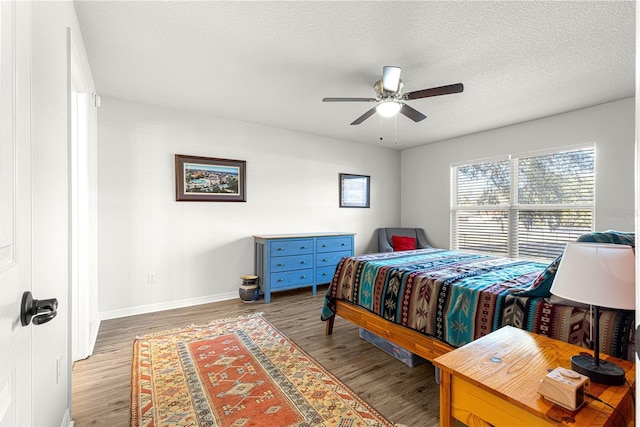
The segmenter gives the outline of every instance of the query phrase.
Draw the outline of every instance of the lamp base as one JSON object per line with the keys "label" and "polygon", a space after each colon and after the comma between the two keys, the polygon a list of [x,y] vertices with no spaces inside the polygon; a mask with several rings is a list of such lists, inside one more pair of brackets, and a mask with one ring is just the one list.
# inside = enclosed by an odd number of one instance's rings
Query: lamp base
{"label": "lamp base", "polygon": [[572,370],[588,377],[594,382],[607,385],[621,385],[625,383],[625,373],[623,369],[612,363],[600,359],[597,366],[594,358],[590,356],[577,355],[571,357],[571,368]]}

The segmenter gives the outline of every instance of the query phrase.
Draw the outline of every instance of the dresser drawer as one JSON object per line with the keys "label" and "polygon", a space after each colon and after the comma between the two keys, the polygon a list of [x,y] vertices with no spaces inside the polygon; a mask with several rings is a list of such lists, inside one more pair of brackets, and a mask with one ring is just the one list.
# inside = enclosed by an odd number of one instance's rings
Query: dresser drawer
{"label": "dresser drawer", "polygon": [[307,239],[303,240],[293,240],[273,241],[269,242],[271,256],[275,257],[306,254],[312,254],[314,250],[312,239]]}
{"label": "dresser drawer", "polygon": [[316,267],[320,268],[327,267],[332,267],[334,268],[343,257],[349,256],[353,253],[350,251],[342,251],[338,252],[322,253],[316,255]]}
{"label": "dresser drawer", "polygon": [[316,268],[316,283],[321,284],[330,283],[332,280],[336,269],[336,265],[329,267]]}
{"label": "dresser drawer", "polygon": [[351,251],[352,247],[352,237],[327,237],[325,238],[318,238],[316,241],[316,251],[319,252],[350,251]]}
{"label": "dresser drawer", "polygon": [[310,284],[314,283],[314,269],[306,269],[304,270],[298,270],[271,274],[271,287],[275,289],[279,288],[288,287],[305,284]]}
{"label": "dresser drawer", "polygon": [[290,256],[282,257],[275,257],[271,259],[270,264],[270,271],[273,273],[283,271],[295,270],[313,268],[313,257],[312,253],[307,255]]}

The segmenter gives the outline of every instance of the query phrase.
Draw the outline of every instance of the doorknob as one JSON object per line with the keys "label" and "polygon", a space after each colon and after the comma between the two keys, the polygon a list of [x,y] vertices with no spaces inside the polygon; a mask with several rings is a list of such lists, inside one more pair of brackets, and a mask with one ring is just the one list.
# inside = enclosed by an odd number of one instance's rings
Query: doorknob
{"label": "doorknob", "polygon": [[42,300],[34,300],[30,291],[26,291],[23,295],[21,307],[21,322],[24,327],[30,324],[33,319],[33,325],[39,325],[47,322],[53,319],[57,314],[58,301],[55,298]]}

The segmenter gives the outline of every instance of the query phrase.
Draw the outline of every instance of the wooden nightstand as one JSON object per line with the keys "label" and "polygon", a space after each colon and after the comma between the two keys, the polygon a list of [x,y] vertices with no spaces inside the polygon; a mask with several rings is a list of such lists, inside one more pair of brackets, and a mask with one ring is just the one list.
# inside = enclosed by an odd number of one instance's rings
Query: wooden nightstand
{"label": "wooden nightstand", "polygon": [[[603,403],[591,399],[574,413],[546,400],[537,393],[539,382],[550,370],[559,367],[570,368],[570,357],[585,351],[593,354],[587,349],[511,327],[506,326],[494,332],[435,359],[432,363],[440,369],[440,413],[441,427],[453,426],[456,419],[468,425],[525,426],[563,425],[570,426],[602,426],[621,427],[625,424],[634,425],[635,414],[629,385],[608,386],[591,382],[589,393],[616,408],[622,416]],[[631,362],[601,354],[601,358],[617,364],[625,370],[628,382],[635,388],[635,365]]]}

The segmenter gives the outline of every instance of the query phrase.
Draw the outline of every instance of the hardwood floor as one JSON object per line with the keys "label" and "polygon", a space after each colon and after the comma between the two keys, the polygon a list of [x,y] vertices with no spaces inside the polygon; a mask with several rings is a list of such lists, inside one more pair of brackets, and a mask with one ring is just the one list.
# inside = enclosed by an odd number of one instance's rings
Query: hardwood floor
{"label": "hardwood floor", "polygon": [[130,382],[132,347],[135,336],[195,324],[205,324],[212,320],[256,312],[264,312],[265,317],[287,336],[362,398],[392,422],[421,427],[439,425],[439,390],[435,382],[433,366],[428,362],[411,368],[359,337],[357,327],[341,318],[336,318],[333,335],[325,336],[325,324],[320,319],[320,311],[326,286],[318,290],[318,295],[313,297],[308,289],[273,294],[271,304],[264,304],[263,300],[253,303],[244,303],[239,299],[110,320],[102,322],[93,355],[74,364],[72,387],[72,412],[76,427],[95,426],[129,426]]}

